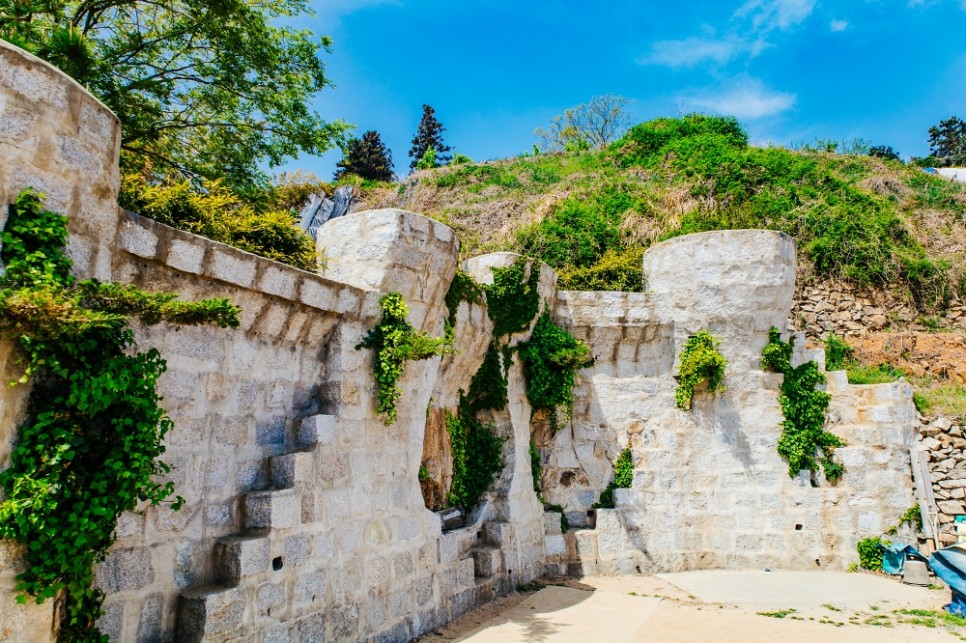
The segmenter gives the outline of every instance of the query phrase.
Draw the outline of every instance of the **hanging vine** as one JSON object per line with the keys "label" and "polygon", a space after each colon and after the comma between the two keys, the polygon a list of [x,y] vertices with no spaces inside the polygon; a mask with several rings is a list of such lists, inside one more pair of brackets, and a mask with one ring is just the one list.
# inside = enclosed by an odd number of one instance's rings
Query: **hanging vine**
{"label": "hanging vine", "polygon": [[780,402],[784,418],[783,431],[778,443],[778,453],[789,462],[789,476],[793,478],[802,470],[817,471],[820,462],[828,480],[837,480],[843,475],[844,467],[833,460],[834,449],[844,445],[839,437],[825,430],[826,416],[830,395],[824,391],[816,390],[816,386],[826,383],[826,378],[813,360],[792,368],[791,361],[794,346],[794,336],[787,342],[782,342],[780,331],[773,326],[769,332],[769,342],[763,350],[762,366],[770,371],[783,374]]}
{"label": "hanging vine", "polygon": [[406,361],[427,359],[451,351],[453,339],[449,332],[445,338],[435,338],[414,329],[407,319],[409,311],[401,293],[391,292],[379,299],[383,315],[381,320],[355,348],[359,350],[373,348],[374,352],[372,366],[378,389],[376,410],[381,416],[384,424],[391,425],[398,419],[396,405],[402,393],[397,383],[403,376]]}
{"label": "hanging vine", "polygon": [[3,237],[2,259],[7,269],[0,280],[0,331],[19,348],[24,372],[19,383],[33,382],[26,421],[21,425],[9,468],[0,474],[5,497],[0,504],[0,536],[25,545],[26,570],[17,576],[18,601],[34,600],[38,603],[62,594],[67,615],[59,630],[60,641],[107,641],[106,637],[94,624],[102,614],[103,592],[93,586],[93,564],[104,557],[114,540],[118,517],[144,501],[155,505],[168,501],[177,510],[184,500],[173,498],[173,483],[157,483],[155,477],[171,470],[160,458],[164,451],[163,439],[173,425],[161,406],[155,385],[167,366],[156,349],[138,353],[130,319],[137,316],[143,323],[208,324],[237,328],[239,309],[224,298],[185,303],[169,293],[145,293],[134,287],[92,280],[78,281],[69,273],[71,263],[64,251],[67,238],[67,218],[44,209],[42,196],[28,189],[12,203]]}
{"label": "hanging vine", "polygon": [[698,386],[705,382],[707,392],[713,396],[725,390],[724,379],[727,362],[718,349],[721,342],[706,331],[701,331],[688,339],[681,354],[679,373],[675,378],[678,383],[675,393],[675,400],[678,407],[684,411],[692,408],[694,394]]}
{"label": "hanging vine", "polygon": [[548,412],[550,426],[554,431],[559,430],[558,408],[563,408],[568,419],[573,409],[573,389],[577,370],[594,365],[589,347],[552,321],[549,311],[545,311],[538,320],[529,339],[519,344],[517,349],[523,364],[526,381],[526,394],[534,410],[544,410]]}
{"label": "hanging vine", "polygon": [[497,338],[527,329],[539,310],[540,301],[538,292],[539,264],[519,257],[511,266],[491,269],[494,280],[492,284],[484,286],[489,315],[494,324],[493,335]]}

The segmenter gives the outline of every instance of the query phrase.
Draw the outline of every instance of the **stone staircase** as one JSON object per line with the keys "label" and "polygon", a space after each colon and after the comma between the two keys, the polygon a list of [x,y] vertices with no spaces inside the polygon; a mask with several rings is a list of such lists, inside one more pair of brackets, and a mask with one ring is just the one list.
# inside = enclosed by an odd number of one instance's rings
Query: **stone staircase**
{"label": "stone staircase", "polygon": [[[269,458],[271,488],[242,495],[242,531],[218,539],[213,550],[214,583],[181,593],[177,611],[176,640],[186,643],[230,639],[249,640],[263,621],[272,620],[273,612],[285,609],[285,591],[276,575],[285,567],[287,551],[285,538],[301,525],[301,490],[317,477],[317,444],[330,440],[335,428],[336,416],[316,415],[301,419],[294,439],[296,451]],[[298,634],[298,640],[321,640],[325,633],[310,628],[321,628],[321,621],[308,619],[300,626],[306,630]],[[295,592],[305,594],[306,600],[314,601],[311,583],[299,582]],[[324,592],[324,587],[317,587],[319,596]]]}

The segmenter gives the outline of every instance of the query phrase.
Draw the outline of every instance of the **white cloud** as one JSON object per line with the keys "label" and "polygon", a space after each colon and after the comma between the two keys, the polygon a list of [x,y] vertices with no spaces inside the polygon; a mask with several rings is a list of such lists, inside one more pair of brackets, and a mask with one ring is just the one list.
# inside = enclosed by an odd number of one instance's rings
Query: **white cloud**
{"label": "white cloud", "polygon": [[701,62],[708,61],[722,65],[745,53],[757,54],[756,47],[735,35],[724,39],[719,39],[700,37],[692,37],[680,40],[666,40],[653,43],[649,54],[645,54],[636,61],[640,64],[661,65],[671,67],[691,67]]}
{"label": "white cloud", "polygon": [[759,79],[749,78],[735,80],[717,91],[704,92],[688,97],[688,102],[699,108],[703,108],[724,115],[732,115],[740,119],[752,120],[775,115],[792,108],[797,100],[794,94],[769,90]]}
{"label": "white cloud", "polygon": [[849,24],[847,20],[835,20],[833,19],[830,23],[830,28],[831,32],[840,32],[844,31],[848,28]]}
{"label": "white cloud", "polygon": [[816,0],[748,0],[743,6],[739,8],[735,15],[739,17],[747,16],[751,18],[753,26],[757,29],[768,31],[775,29],[785,30],[802,22],[810,16],[816,4]]}

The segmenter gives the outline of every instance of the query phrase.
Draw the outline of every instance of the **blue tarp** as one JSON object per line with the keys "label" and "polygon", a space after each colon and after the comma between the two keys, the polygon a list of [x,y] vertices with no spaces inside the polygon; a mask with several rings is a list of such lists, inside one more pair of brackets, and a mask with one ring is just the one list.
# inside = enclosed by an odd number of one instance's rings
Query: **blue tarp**
{"label": "blue tarp", "polygon": [[898,575],[902,573],[905,560],[908,555],[913,558],[917,558],[921,560],[926,560],[916,549],[911,546],[897,543],[883,546],[883,571],[891,575]]}
{"label": "blue tarp", "polygon": [[952,591],[952,602],[944,608],[955,615],[966,616],[966,547],[959,545],[954,545],[934,552],[930,557],[929,563],[936,576],[949,585]]}

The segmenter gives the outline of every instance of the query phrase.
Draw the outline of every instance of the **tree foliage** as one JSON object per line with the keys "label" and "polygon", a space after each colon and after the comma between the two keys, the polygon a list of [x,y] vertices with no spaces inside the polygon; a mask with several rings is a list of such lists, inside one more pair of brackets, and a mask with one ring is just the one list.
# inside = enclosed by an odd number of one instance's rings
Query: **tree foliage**
{"label": "tree foliage", "polygon": [[943,167],[956,166],[966,166],[966,121],[952,115],[949,119],[943,120],[936,126],[930,127],[928,131],[929,135],[930,154],[935,160],[935,165]]}
{"label": "tree foliage", "polygon": [[[410,169],[416,169],[420,162],[429,159],[433,167],[449,164],[451,157],[446,153],[452,150],[450,146],[444,144],[442,134],[445,129],[435,116],[435,110],[432,106],[424,104],[422,117],[417,132],[412,140],[412,147],[407,155],[412,158]],[[432,150],[430,157],[426,154]]]}
{"label": "tree foliage", "polygon": [[335,174],[336,181],[349,174],[355,175],[367,180],[388,182],[393,180],[393,164],[391,152],[383,142],[380,135],[377,131],[370,130],[364,133],[361,138],[354,138],[350,140],[345,149],[343,159],[337,163],[338,169]]}
{"label": "tree foliage", "polygon": [[539,146],[542,151],[577,151],[602,148],[623,134],[630,125],[630,115],[624,110],[629,101],[625,97],[613,95],[592,97],[589,102],[567,109],[563,114],[553,117],[547,129],[539,128],[534,133],[540,142]]}
{"label": "tree foliage", "polygon": [[234,188],[268,183],[266,170],[299,153],[319,154],[336,145],[347,126],[341,122],[326,122],[308,106],[312,96],[330,84],[319,54],[331,44],[327,38],[316,39],[310,31],[287,26],[311,12],[307,0],[150,0],[46,1],[0,0],[0,36],[48,60],[82,83],[118,115],[122,124],[122,160],[126,169],[154,180],[162,176],[220,178]]}
{"label": "tree foliage", "polygon": [[873,146],[868,149],[868,155],[872,157],[882,158],[882,159],[887,160],[900,161],[901,159],[899,154],[890,146]]}

